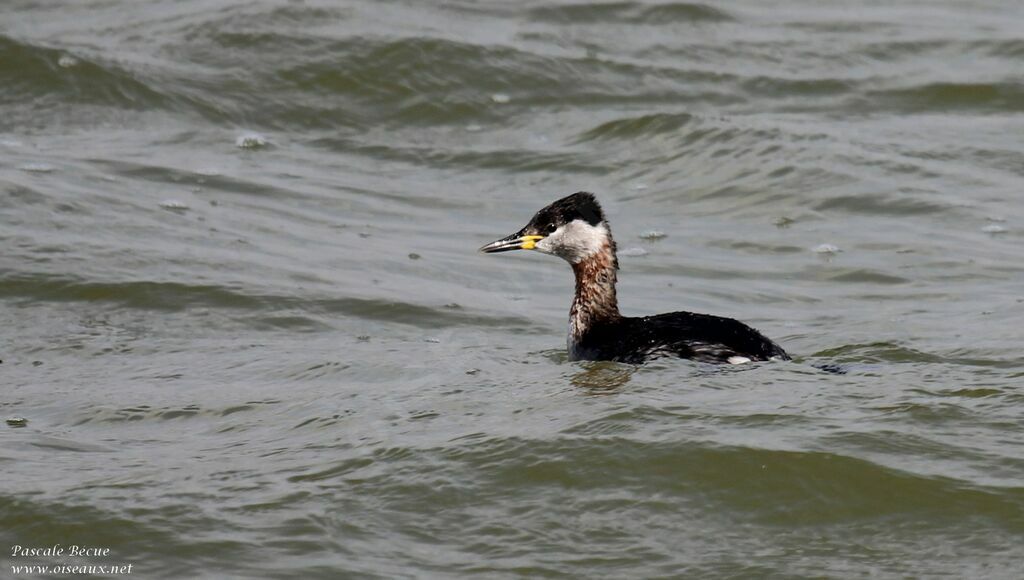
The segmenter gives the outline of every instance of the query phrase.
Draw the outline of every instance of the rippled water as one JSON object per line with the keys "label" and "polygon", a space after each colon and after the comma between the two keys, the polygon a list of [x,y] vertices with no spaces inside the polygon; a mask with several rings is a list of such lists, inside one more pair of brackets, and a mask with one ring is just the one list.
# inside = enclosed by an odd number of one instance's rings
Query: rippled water
{"label": "rippled water", "polygon": [[[920,1],[897,6],[781,2],[681,3],[321,2],[8,0],[0,7],[0,411],[9,424],[0,425],[0,543],[5,564],[127,564],[141,577],[851,577],[1019,577],[1024,550],[1024,292],[1024,191],[1024,6],[1017,2]],[[622,249],[619,299],[627,315],[686,309],[741,318],[782,343],[797,361],[726,370],[667,360],[640,367],[569,363],[563,350],[572,274],[560,260],[534,254],[483,256],[475,248],[520,227],[542,204],[582,188],[599,194]],[[107,558],[11,557],[11,547],[55,544],[110,547]],[[848,365],[846,376],[818,372],[821,362]]]}

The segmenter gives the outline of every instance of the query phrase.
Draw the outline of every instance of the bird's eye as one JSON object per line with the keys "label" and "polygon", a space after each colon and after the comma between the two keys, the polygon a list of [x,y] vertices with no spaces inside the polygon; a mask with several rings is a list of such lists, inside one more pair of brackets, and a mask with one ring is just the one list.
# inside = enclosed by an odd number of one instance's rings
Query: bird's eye
{"label": "bird's eye", "polygon": [[557,228],[555,224],[551,223],[546,225],[545,230],[544,230],[546,235],[549,235],[553,233]]}

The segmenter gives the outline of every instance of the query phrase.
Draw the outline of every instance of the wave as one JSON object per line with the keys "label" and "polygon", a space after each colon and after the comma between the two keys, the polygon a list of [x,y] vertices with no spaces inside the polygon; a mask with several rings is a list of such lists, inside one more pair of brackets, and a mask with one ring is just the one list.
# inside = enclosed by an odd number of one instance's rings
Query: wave
{"label": "wave", "polygon": [[605,122],[576,136],[576,143],[602,139],[629,139],[642,138],[663,133],[674,133],[691,124],[696,120],[695,116],[688,113],[654,113],[633,117],[626,117]]}
{"label": "wave", "polygon": [[867,91],[865,96],[883,105],[887,110],[910,111],[916,112],[927,111],[935,112],[957,110],[1016,112],[1024,111],[1024,84],[1012,82],[986,83],[982,82],[931,82],[909,87]]}
{"label": "wave", "polygon": [[705,4],[676,2],[653,5],[637,2],[623,1],[619,2],[590,2],[582,4],[565,4],[531,9],[528,13],[530,19],[547,23],[556,23],[573,25],[582,24],[644,24],[665,25],[683,23],[712,23],[733,21],[734,17],[722,9]]}
{"label": "wave", "polygon": [[[5,98],[16,100],[43,98],[42,106],[52,106],[58,102],[75,104],[98,105],[130,110],[165,109],[176,109],[175,98],[154,87],[131,70],[107,61],[76,54],[71,61],[61,60],[69,54],[64,50],[27,43],[0,35],[0,78],[9,79],[3,87]],[[190,102],[189,107],[199,106],[199,102]]]}
{"label": "wave", "polygon": [[[476,495],[500,494],[511,504],[537,494],[558,495],[560,490],[572,490],[576,496],[594,498],[588,509],[616,510],[622,507],[615,499],[600,500],[600,490],[629,490],[631,497],[672,503],[678,499],[716,507],[731,513],[745,513],[748,520],[761,523],[824,524],[870,518],[882,520],[901,514],[906,517],[983,518],[1000,527],[1024,520],[1024,488],[980,485],[945,477],[922,475],[889,467],[861,458],[832,452],[779,450],[739,446],[723,446],[691,441],[644,441],[611,435],[538,440],[514,438],[497,438],[428,450],[410,450],[388,457],[372,455],[357,462],[347,460],[292,476],[293,481],[313,480],[326,483],[355,479],[386,497],[407,483],[388,483],[400,462],[435,466],[422,474],[425,478],[446,481],[448,476],[466,472],[476,473],[474,479],[460,484]],[[646,511],[642,500],[634,500],[637,511]],[[381,463],[392,464],[390,469],[381,469]]]}
{"label": "wave", "polygon": [[[236,288],[218,285],[195,285],[172,282],[144,281],[110,282],[90,282],[69,278],[38,276],[16,276],[0,279],[0,298],[8,298],[26,302],[82,302],[105,303],[138,310],[181,311],[201,307],[264,312],[248,323],[265,329],[318,330],[329,328],[320,317],[347,316],[433,329],[457,326],[495,327],[512,328],[533,325],[527,317],[503,316],[442,306],[437,307],[392,300],[350,297],[322,298],[251,294]],[[302,312],[306,314],[277,314],[281,310]]]}

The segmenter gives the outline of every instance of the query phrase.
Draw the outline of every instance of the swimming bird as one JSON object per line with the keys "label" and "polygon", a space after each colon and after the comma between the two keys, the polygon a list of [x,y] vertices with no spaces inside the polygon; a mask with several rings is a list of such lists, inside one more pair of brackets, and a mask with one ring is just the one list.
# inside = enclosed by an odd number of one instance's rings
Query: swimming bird
{"label": "swimming bird", "polygon": [[657,357],[670,356],[710,363],[729,363],[736,364],[774,359],[789,360],[789,355],[777,344],[746,324],[730,318],[681,311],[642,317],[625,317],[619,313],[616,292],[618,263],[615,244],[610,227],[596,198],[589,192],[578,192],[556,201],[537,212],[525,227],[515,233],[481,247],[480,252],[493,253],[515,250],[532,250],[561,257],[571,265],[575,275],[575,295],[570,309],[567,348],[571,360],[606,360],[637,364]]}

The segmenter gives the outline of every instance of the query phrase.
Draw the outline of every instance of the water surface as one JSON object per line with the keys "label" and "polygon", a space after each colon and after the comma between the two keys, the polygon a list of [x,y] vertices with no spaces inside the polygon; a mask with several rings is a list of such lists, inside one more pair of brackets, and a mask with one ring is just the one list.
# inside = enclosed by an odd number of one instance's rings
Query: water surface
{"label": "water surface", "polygon": [[[17,2],[0,5],[0,415],[28,421],[0,427],[0,547],[8,564],[132,564],[138,577],[410,578],[835,577],[1019,577],[1024,548],[1023,261],[1024,9],[1018,2],[927,0],[901,6],[771,2],[244,2],[240,0]],[[477,246],[516,230],[543,204],[580,189],[599,195],[622,251],[619,298],[628,316],[683,309],[739,317],[783,344],[797,361],[721,371],[678,360],[640,367],[567,362],[563,345],[573,278],[563,262],[536,254],[479,255]],[[10,546],[109,546],[106,558],[13,558]],[[847,364],[846,376],[818,372],[821,363]]]}

